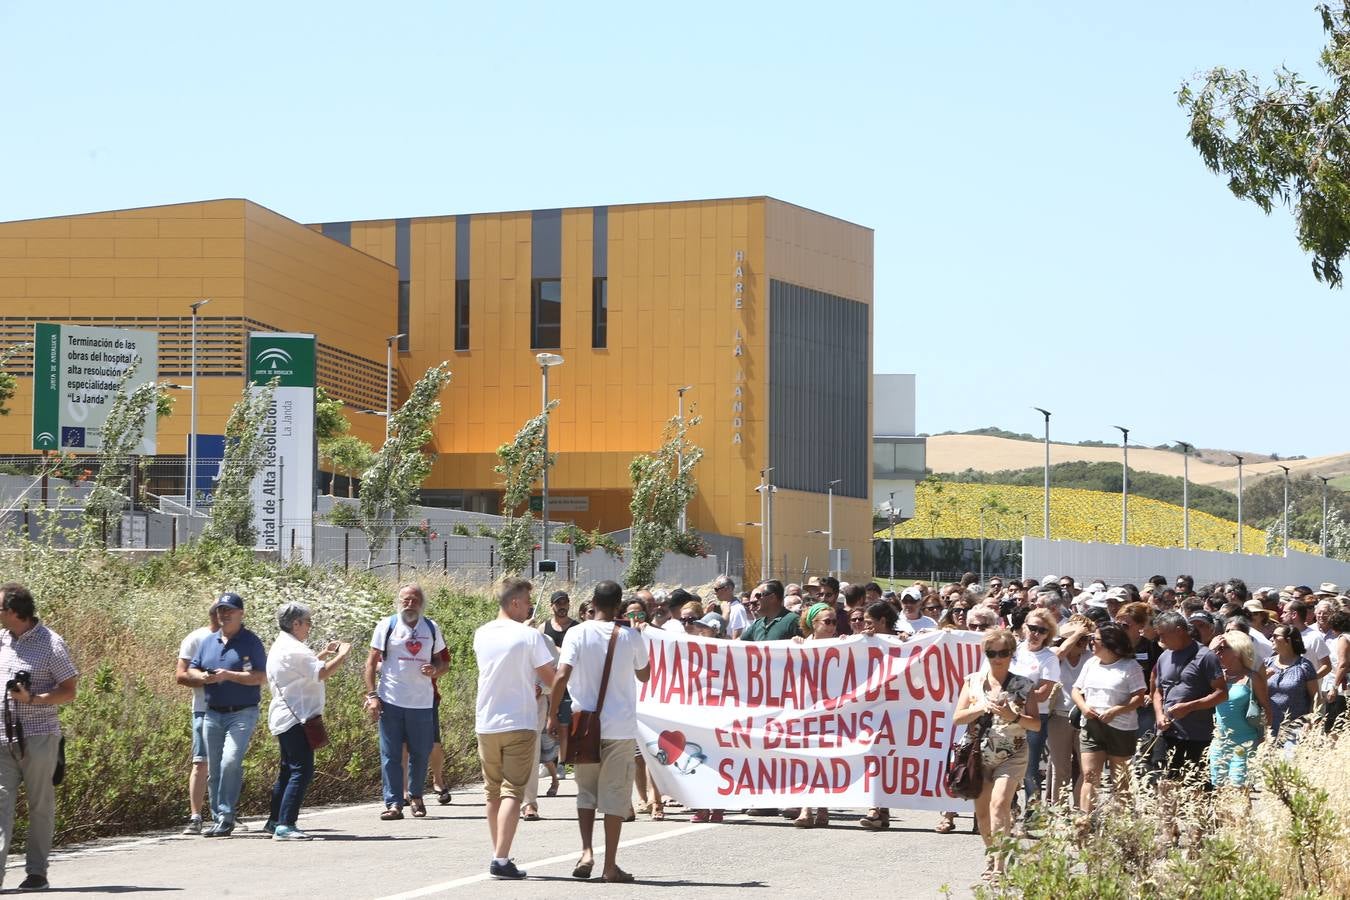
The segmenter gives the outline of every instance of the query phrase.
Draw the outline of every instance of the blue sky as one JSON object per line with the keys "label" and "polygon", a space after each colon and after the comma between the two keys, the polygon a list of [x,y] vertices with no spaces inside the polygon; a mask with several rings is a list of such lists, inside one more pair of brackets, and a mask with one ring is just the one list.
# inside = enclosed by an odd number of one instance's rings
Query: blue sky
{"label": "blue sky", "polygon": [[1037,405],[1053,410],[1055,438],[1112,440],[1118,422],[1141,444],[1173,440],[1286,455],[1350,451],[1339,368],[1349,321],[1343,294],[1315,283],[1286,213],[1269,217],[1234,199],[1191,150],[1174,93],[1183,78],[1217,63],[1266,73],[1282,62],[1311,75],[1323,34],[1310,2],[1007,2],[574,4],[416,3],[57,4],[0,2],[0,88],[6,128],[0,144],[0,220],[243,195],[302,222],[767,194],[864,224],[876,229],[875,371],[918,373],[918,429],[932,432],[992,425],[1038,433]]}

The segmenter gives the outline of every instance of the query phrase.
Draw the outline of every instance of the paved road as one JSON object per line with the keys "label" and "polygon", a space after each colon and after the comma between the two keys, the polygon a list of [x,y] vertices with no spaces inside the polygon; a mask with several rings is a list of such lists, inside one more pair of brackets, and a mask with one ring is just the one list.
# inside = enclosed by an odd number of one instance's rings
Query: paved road
{"label": "paved road", "polygon": [[[851,882],[854,888],[886,888],[888,897],[937,897],[946,884],[954,897],[967,897],[983,866],[979,838],[969,832],[970,819],[959,818],[957,834],[942,836],[930,830],[937,816],[926,812],[900,812],[887,833],[868,833],[856,826],[857,811],[838,812],[830,829],[799,831],[783,820],[733,815],[723,824],[690,824],[687,809],[674,809],[663,824],[642,819],[624,827],[620,864],[639,879],[635,886],[612,886],[593,881],[585,884],[569,877],[578,854],[573,781],[566,780],[557,798],[541,798],[543,822],[521,823],[513,854],[530,876],[526,882],[502,883],[485,876],[489,855],[481,789],[463,789],[450,806],[430,805],[427,819],[379,822],[379,805],[326,808],[302,815],[299,825],[317,840],[287,844],[263,839],[260,820],[248,819],[253,831],[222,840],[157,833],[91,845],[55,854],[50,867],[51,893],[113,893],[128,897],[204,897],[377,898],[391,900],[448,896],[557,899],[601,893],[613,897],[723,898],[747,890],[746,898],[825,897]],[[22,859],[11,859],[4,883],[12,889],[23,879]]]}

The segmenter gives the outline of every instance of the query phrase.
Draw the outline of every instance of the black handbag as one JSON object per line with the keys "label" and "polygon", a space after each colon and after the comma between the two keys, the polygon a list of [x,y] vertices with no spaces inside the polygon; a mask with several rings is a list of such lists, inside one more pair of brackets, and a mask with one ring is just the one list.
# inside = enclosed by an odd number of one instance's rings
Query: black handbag
{"label": "black handbag", "polygon": [[962,738],[950,748],[946,765],[945,780],[947,791],[954,796],[966,799],[977,799],[981,793],[984,783],[983,761],[981,745],[984,733],[992,721],[991,715],[985,714],[971,724]]}

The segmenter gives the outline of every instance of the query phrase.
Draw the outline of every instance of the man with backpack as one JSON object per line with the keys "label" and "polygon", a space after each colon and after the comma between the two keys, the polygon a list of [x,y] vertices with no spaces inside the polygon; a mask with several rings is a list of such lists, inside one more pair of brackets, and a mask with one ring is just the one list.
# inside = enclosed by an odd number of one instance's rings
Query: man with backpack
{"label": "man with backpack", "polygon": [[[434,622],[422,615],[426,597],[418,584],[408,584],[399,589],[396,614],[380,620],[374,628],[364,674],[367,689],[365,710],[378,725],[385,810],[379,816],[386,821],[402,819],[405,791],[414,817],[426,817],[426,807],[423,798],[428,762],[436,735],[434,680],[448,669],[443,635]],[[409,752],[406,784],[402,754],[405,743]]]}

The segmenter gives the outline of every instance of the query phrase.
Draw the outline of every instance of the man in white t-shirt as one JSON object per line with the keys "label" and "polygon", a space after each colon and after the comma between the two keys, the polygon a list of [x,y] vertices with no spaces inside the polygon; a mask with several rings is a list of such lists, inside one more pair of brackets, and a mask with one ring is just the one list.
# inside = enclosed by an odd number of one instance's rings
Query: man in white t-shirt
{"label": "man in white t-shirt", "polygon": [[[505,578],[498,589],[498,617],[475,631],[474,650],[479,670],[476,702],[475,729],[485,785],[487,822],[494,851],[488,874],[501,879],[521,879],[527,875],[508,858],[527,784],[537,777],[537,749],[539,745],[539,712],[536,697],[536,681],[551,687],[555,674],[553,647],[549,638],[525,624],[532,614],[531,582],[518,578]],[[568,634],[580,627],[578,623],[566,629]]]}
{"label": "man in white t-shirt", "polygon": [[[443,634],[435,623],[421,614],[426,602],[420,585],[408,584],[400,588],[396,614],[381,619],[374,628],[364,672],[367,713],[378,721],[385,812],[380,813],[383,821],[402,819],[405,794],[415,817],[425,817],[424,791],[430,754],[435,742],[434,679],[448,671]],[[408,776],[405,782],[402,752],[406,743],[408,754]]]}
{"label": "man in white t-shirt", "polygon": [[934,630],[938,627],[936,621],[930,617],[923,614],[921,606],[922,600],[922,592],[910,586],[903,592],[900,599],[902,615],[897,618],[896,633],[911,634],[925,630]]}
{"label": "man in white t-shirt", "polygon": [[1331,670],[1330,653],[1325,638],[1317,629],[1313,621],[1313,607],[1304,600],[1294,600],[1286,605],[1283,618],[1286,625],[1296,627],[1300,630],[1305,648],[1303,656],[1311,662],[1319,679],[1325,677]]}
{"label": "man in white t-shirt", "polygon": [[[571,693],[574,713],[600,708],[600,763],[576,765],[578,817],[582,847],[581,857],[573,872],[574,878],[590,878],[594,864],[592,840],[596,812],[604,816],[606,858],[603,875],[606,882],[633,883],[633,876],[617,867],[617,855],[623,821],[629,813],[634,782],[637,729],[637,682],[646,682],[650,674],[649,656],[642,623],[634,628],[623,627],[618,620],[623,588],[614,581],[601,581],[595,588],[592,601],[596,617],[569,630],[564,639],[557,674],[553,687],[551,708],[556,708],[565,690]],[[610,676],[606,682],[603,672],[612,641],[613,649]],[[600,698],[604,683],[603,707]]]}
{"label": "man in white t-shirt", "polygon": [[180,646],[176,667],[176,682],[193,688],[192,722],[192,755],[189,784],[190,821],[182,833],[186,835],[201,834],[203,821],[202,812],[208,785],[207,753],[203,727],[207,706],[204,687],[197,686],[188,674],[191,660],[196,656],[203,640],[219,630],[220,625],[213,601],[208,613],[209,624],[195,630],[185,637]]}
{"label": "man in white t-shirt", "polygon": [[727,624],[727,637],[731,639],[738,639],[741,632],[750,625],[753,620],[745,606],[736,596],[734,580],[730,576],[722,575],[714,581],[714,590],[716,598],[721,605]]}

